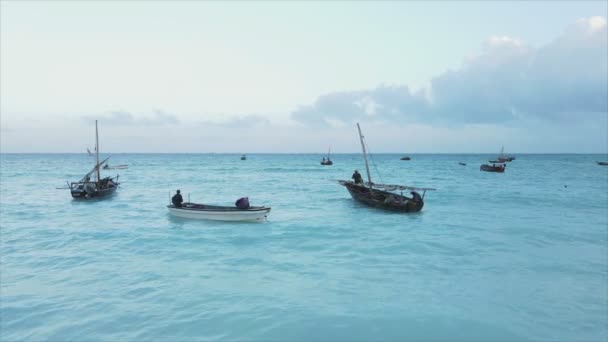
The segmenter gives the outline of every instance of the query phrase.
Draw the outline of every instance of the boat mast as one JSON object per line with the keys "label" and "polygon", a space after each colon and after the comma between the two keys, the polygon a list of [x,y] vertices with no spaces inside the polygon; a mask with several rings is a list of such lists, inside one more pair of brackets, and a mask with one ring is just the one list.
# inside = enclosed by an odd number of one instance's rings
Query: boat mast
{"label": "boat mast", "polygon": [[367,154],[365,146],[363,139],[363,136],[358,122],[357,124],[358,132],[360,137],[361,147],[362,145],[363,154],[365,162],[366,170],[367,173],[369,186],[370,191],[372,187],[372,183],[370,171],[368,163]]}
{"label": "boat mast", "polygon": [[98,133],[97,120],[95,121],[96,141],[96,182],[99,183],[100,178],[100,174],[99,155],[99,150]]}

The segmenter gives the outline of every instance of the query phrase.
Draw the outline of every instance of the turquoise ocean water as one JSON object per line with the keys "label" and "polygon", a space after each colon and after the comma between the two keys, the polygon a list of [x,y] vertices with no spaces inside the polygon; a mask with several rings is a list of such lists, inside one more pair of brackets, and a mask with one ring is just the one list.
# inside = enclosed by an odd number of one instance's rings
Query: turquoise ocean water
{"label": "turquoise ocean water", "polygon": [[[119,172],[123,187],[109,201],[73,202],[67,190],[56,190],[68,180],[77,180],[93,166],[93,159],[84,155],[0,155],[0,340],[102,340],[111,341],[160,340],[326,340],[460,340],[607,341],[608,326],[608,168],[596,165],[602,155],[518,155],[503,174],[479,172],[479,165],[493,155],[412,155],[413,161],[398,161],[399,155],[374,155],[374,181],[438,188],[426,194],[424,210],[415,214],[392,214],[364,207],[352,201],[346,189],[330,180],[349,178],[355,168],[365,171],[360,154],[333,155],[334,166],[319,166],[320,155],[251,154],[245,162],[238,155],[206,154],[119,154],[112,156],[111,164],[129,164],[129,169],[103,173],[107,175]],[[252,204],[273,207],[267,223],[228,223],[172,218],[168,213],[169,192],[179,188],[195,202],[231,205],[237,198],[248,195]]]}

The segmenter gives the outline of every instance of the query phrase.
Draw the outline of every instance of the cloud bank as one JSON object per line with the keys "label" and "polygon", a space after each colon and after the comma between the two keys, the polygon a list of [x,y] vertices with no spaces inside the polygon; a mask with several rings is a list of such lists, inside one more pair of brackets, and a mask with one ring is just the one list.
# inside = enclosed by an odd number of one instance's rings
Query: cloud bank
{"label": "cloud bank", "polygon": [[134,126],[139,125],[150,126],[154,126],[170,124],[179,124],[180,122],[176,115],[167,113],[161,110],[157,110],[149,115],[140,115],[136,116],[128,111],[114,111],[101,115],[88,115],[83,117],[83,120],[89,123],[93,123],[97,120],[102,121],[104,125],[113,126]]}
{"label": "cloud bank", "polygon": [[290,114],[293,120],[312,125],[339,126],[363,119],[409,123],[422,123],[501,124],[521,119],[570,121],[584,119],[595,114],[608,112],[608,39],[606,17],[591,17],[578,20],[553,41],[545,46],[536,48],[527,45],[518,38],[507,36],[492,36],[484,43],[480,54],[467,58],[460,69],[444,72],[431,80],[429,89],[412,92],[406,85],[382,86],[369,90],[338,92],[322,95],[312,105],[300,107]]}

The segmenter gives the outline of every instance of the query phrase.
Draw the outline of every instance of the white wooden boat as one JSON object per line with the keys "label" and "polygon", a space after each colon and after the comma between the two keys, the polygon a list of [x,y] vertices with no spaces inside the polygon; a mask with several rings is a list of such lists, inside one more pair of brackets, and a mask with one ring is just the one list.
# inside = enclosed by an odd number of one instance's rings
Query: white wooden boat
{"label": "white wooden boat", "polygon": [[265,220],[271,209],[270,207],[258,206],[253,206],[246,209],[240,209],[235,207],[210,205],[185,202],[180,208],[173,205],[168,205],[169,212],[173,215],[184,218],[229,221],[260,221]]}

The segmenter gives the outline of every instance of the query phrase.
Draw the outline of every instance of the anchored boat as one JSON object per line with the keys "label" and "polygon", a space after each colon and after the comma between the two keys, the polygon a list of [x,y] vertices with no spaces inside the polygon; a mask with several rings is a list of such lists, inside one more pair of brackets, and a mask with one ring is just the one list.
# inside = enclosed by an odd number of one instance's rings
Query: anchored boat
{"label": "anchored boat", "polygon": [[[89,172],[80,180],[76,182],[68,183],[71,195],[74,199],[82,199],[105,198],[115,193],[119,185],[118,179],[119,175],[115,177],[109,177],[101,178],[100,169],[109,159],[109,157],[100,162],[99,159],[99,145],[97,121],[96,119],[95,124],[96,144],[95,148],[96,164],[93,169]],[[91,176],[94,176],[93,180],[91,180]]]}
{"label": "anchored boat", "polygon": [[489,161],[493,163],[495,162],[502,163],[510,162],[516,159],[516,157],[514,156],[508,156],[504,154],[504,146],[502,146],[500,154],[497,158],[497,161]]}
{"label": "anchored boat", "polygon": [[326,166],[333,165],[333,163],[330,158],[330,147],[328,150],[327,158],[323,158],[320,163],[322,165]]}
{"label": "anchored boat", "polygon": [[480,167],[480,171],[493,172],[504,173],[505,168],[506,166],[505,164],[495,165],[482,164]]}
{"label": "anchored boat", "polygon": [[[353,199],[368,206],[386,210],[401,212],[418,212],[424,207],[424,197],[427,190],[436,190],[432,188],[422,188],[400,185],[376,184],[372,182],[364,140],[359,124],[357,123],[358,131],[363,152],[368,180],[368,182],[356,181],[337,180],[339,184],[346,187]],[[409,190],[412,197],[405,196],[401,191]],[[422,196],[417,192],[422,190]],[[401,193],[395,193],[398,189]]]}
{"label": "anchored boat", "polygon": [[184,202],[180,208],[172,204],[167,206],[170,213],[176,216],[185,218],[198,219],[229,221],[258,221],[265,220],[271,209],[270,207],[258,206],[253,206],[246,209],[240,209],[236,207],[226,206],[219,206]]}

